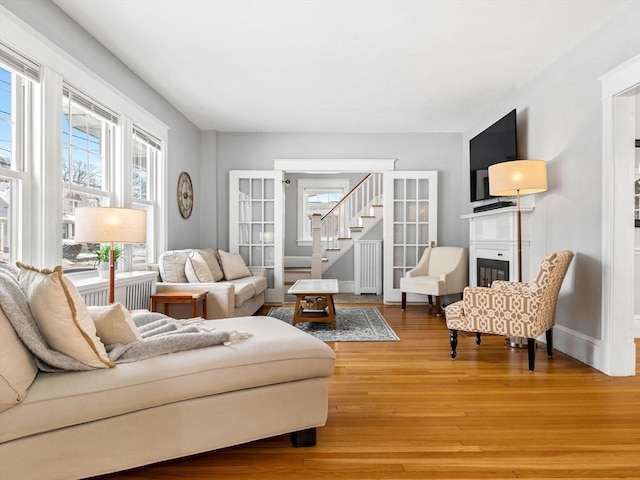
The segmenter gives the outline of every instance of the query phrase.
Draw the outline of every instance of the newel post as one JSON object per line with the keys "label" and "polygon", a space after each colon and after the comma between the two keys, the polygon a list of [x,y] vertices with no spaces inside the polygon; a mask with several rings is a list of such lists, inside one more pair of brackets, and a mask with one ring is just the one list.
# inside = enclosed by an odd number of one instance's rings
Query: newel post
{"label": "newel post", "polygon": [[311,216],[312,249],[311,264],[311,278],[317,279],[322,278],[322,266],[321,243],[321,214],[316,213]]}

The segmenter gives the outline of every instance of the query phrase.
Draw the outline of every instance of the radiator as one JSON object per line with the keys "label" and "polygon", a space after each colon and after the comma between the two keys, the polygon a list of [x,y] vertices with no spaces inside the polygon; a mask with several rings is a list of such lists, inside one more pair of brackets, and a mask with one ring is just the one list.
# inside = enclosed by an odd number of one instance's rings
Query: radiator
{"label": "radiator", "polygon": [[354,242],[354,294],[382,294],[382,240],[358,240]]}
{"label": "radiator", "polygon": [[[150,296],[156,292],[156,285],[157,273],[153,272],[127,272],[116,275],[115,297],[115,301],[122,303],[128,310],[150,309],[151,304],[150,300]],[[72,280],[85,302],[86,306],[100,306],[108,304],[108,280],[93,277],[88,279]]]}

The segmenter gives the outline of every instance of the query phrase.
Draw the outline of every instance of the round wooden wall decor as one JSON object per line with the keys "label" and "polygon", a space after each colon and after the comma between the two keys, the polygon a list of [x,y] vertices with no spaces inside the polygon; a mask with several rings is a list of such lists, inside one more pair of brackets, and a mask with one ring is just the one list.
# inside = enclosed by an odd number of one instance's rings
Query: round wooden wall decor
{"label": "round wooden wall decor", "polygon": [[179,175],[177,187],[177,202],[181,216],[186,219],[190,217],[193,209],[194,198],[193,187],[191,179],[187,172],[183,172]]}

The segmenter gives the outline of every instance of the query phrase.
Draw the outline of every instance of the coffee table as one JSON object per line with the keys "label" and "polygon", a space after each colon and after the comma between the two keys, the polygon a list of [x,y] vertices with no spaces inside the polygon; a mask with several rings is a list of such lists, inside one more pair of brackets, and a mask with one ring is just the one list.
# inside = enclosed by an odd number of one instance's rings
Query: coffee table
{"label": "coffee table", "polygon": [[[336,279],[300,279],[288,290],[288,294],[296,295],[296,303],[293,315],[292,326],[299,322],[308,322],[329,323],[335,331],[336,326],[335,321],[335,308],[333,299],[333,295],[339,293],[338,282]],[[326,309],[316,310],[305,310],[302,305],[303,301],[306,297],[325,297],[327,305]]]}

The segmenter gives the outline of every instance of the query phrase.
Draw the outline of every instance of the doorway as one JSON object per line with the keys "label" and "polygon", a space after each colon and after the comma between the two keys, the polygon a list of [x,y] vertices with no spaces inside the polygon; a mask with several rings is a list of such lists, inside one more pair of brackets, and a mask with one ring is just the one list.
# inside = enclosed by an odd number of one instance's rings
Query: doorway
{"label": "doorway", "polygon": [[636,131],[635,98],[640,92],[640,54],[601,77],[603,105],[603,246],[603,288],[602,333],[604,353],[601,371],[614,376],[635,375],[635,345],[632,333],[634,327],[634,300],[637,283],[634,284],[634,253],[633,186],[635,159],[635,143]]}

